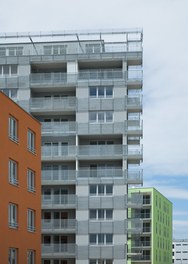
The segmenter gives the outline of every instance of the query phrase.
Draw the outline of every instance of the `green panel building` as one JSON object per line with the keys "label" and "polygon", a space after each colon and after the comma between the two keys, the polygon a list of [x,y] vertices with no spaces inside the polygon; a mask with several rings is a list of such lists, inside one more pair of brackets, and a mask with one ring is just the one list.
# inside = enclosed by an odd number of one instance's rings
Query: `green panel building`
{"label": "green panel building", "polygon": [[141,209],[136,209],[132,208],[129,212],[129,216],[131,219],[136,218],[142,218],[142,232],[139,234],[130,234],[128,241],[128,263],[133,264],[137,263],[164,264],[172,264],[172,204],[170,201],[154,188],[132,188],[128,190],[130,194],[139,193],[143,195],[143,205]]}

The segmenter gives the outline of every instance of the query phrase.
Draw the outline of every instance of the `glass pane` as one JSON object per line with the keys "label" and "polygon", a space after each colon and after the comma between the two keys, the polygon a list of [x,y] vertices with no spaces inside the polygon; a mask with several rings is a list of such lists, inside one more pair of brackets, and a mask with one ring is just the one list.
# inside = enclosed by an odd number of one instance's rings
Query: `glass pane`
{"label": "glass pane", "polygon": [[112,194],[112,189],[113,191],[112,185],[106,185],[106,194]]}
{"label": "glass pane", "polygon": [[90,234],[90,243],[92,244],[96,244],[96,235],[94,234]]}
{"label": "glass pane", "polygon": [[111,111],[107,111],[109,112],[106,112],[106,122],[112,122],[113,120],[113,113]]}
{"label": "glass pane", "polygon": [[104,210],[103,209],[99,209],[98,212],[98,219],[104,219]]}
{"label": "glass pane", "polygon": [[98,234],[98,243],[100,244],[104,244],[104,234]]}
{"label": "glass pane", "polygon": [[98,96],[100,97],[104,97],[104,88],[103,87],[99,87],[98,90]]}
{"label": "glass pane", "polygon": [[112,234],[106,234],[106,244],[112,244]]}
{"label": "glass pane", "polygon": [[89,93],[90,91],[90,96],[96,97],[97,93],[97,88],[95,87],[90,87]]}
{"label": "glass pane", "polygon": [[93,122],[96,122],[97,118],[97,116],[96,112],[90,112],[89,115],[89,120]]}
{"label": "glass pane", "polygon": [[97,188],[97,186],[95,185],[90,185],[90,194],[96,194]]}
{"label": "glass pane", "polygon": [[113,88],[111,87],[107,87],[106,90],[106,96],[108,97],[112,97],[113,93]]}
{"label": "glass pane", "polygon": [[113,217],[113,213],[112,209],[107,209],[106,212],[106,219],[112,219]]}
{"label": "glass pane", "polygon": [[90,219],[96,219],[96,210],[92,209],[94,210],[90,210]]}
{"label": "glass pane", "polygon": [[3,68],[3,74],[6,75],[4,74],[9,74],[9,65],[4,65]]}
{"label": "glass pane", "polygon": [[104,194],[104,185],[98,185],[98,194]]}
{"label": "glass pane", "polygon": [[11,65],[11,74],[17,74],[17,65]]}
{"label": "glass pane", "polygon": [[104,112],[99,112],[98,115],[98,121],[100,122],[104,122]]}

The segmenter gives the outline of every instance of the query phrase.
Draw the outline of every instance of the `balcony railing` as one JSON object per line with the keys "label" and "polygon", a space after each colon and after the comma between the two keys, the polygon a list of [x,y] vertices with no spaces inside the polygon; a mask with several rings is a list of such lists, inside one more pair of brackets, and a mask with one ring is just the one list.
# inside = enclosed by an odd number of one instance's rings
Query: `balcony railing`
{"label": "balcony railing", "polygon": [[40,97],[42,98],[32,98],[30,101],[30,110],[31,112],[40,111],[51,111],[60,110],[65,111],[76,110],[76,98],[74,97],[56,98],[52,97],[48,98]]}
{"label": "balcony railing", "polygon": [[100,156],[102,157],[107,156],[111,156],[116,157],[114,156],[119,156],[123,155],[123,146],[121,145],[80,145],[78,149],[78,156],[81,157],[92,157]]}
{"label": "balcony railing", "polygon": [[79,147],[67,145],[68,146],[52,145],[45,145],[43,146],[42,147],[42,158],[45,159],[49,159],[69,158],[75,158],[78,154],[78,158],[82,159],[84,158],[85,159],[99,157],[103,158],[106,157],[120,158],[122,155],[131,158],[141,159],[142,157],[142,146],[136,145],[129,146],[115,145],[80,145]]}
{"label": "balcony railing", "polygon": [[132,244],[131,242],[131,246],[132,248],[141,247],[139,248],[146,247],[150,247],[151,246],[151,242],[149,241],[145,241],[137,240],[139,241],[135,240],[136,241],[133,240]]}
{"label": "balcony railing", "polygon": [[48,206],[46,207],[57,206],[75,206],[76,204],[76,195],[60,195],[56,194],[52,195],[47,195],[43,194],[42,197],[42,206]]}
{"label": "balcony railing", "polygon": [[42,231],[48,230],[49,232],[49,230],[54,231],[58,230],[69,231],[75,231],[76,227],[76,220],[74,219],[42,219]]}
{"label": "balcony railing", "polygon": [[[138,193],[131,193],[133,194],[128,194],[127,201],[128,208],[140,208],[142,207],[143,195]],[[136,218],[138,218],[137,216]]]}
{"label": "balcony railing", "polygon": [[75,254],[75,249],[76,245],[74,244],[62,244],[56,243],[58,244],[42,244],[42,256],[50,256],[48,255],[53,256],[57,255],[57,256],[61,255],[63,257],[67,256],[71,255],[69,256],[74,256]]}
{"label": "balcony railing", "polygon": [[42,134],[43,136],[47,135],[62,134],[70,135],[72,134],[76,134],[76,122],[72,121],[73,122],[41,122],[42,126]]}
{"label": "balcony railing", "polygon": [[42,146],[42,158],[47,159],[53,159],[70,158],[75,158],[76,152],[76,146],[50,146],[44,145],[46,146]]}
{"label": "balcony railing", "polygon": [[110,81],[119,81],[117,80],[123,81],[125,80],[129,82],[142,81],[142,70],[129,70],[124,72],[120,69],[117,70],[113,69],[111,70],[81,70],[77,73],[74,74],[62,72],[52,73],[32,73],[30,76],[30,82],[31,86],[58,86],[70,83],[70,84],[85,81],[101,80]]}
{"label": "balcony railing", "polygon": [[143,221],[140,219],[128,219],[127,222],[127,229],[129,234],[140,234],[143,230]]}
{"label": "balcony railing", "polygon": [[76,171],[74,170],[55,170],[57,169],[51,170],[47,170],[43,169],[42,172],[42,183],[44,184],[45,182],[49,183],[50,181],[52,185],[52,183],[57,183],[57,181],[60,183],[66,182],[64,183],[75,181],[76,179]]}

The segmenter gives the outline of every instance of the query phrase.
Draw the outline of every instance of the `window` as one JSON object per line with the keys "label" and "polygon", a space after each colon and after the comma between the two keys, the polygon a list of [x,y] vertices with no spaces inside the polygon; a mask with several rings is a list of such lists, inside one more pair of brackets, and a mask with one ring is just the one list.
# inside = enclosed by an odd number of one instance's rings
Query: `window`
{"label": "window", "polygon": [[89,93],[90,97],[97,98],[109,98],[113,97],[113,87],[111,86],[92,86],[90,87],[89,88]]}
{"label": "window", "polygon": [[28,231],[33,232],[35,231],[35,211],[31,209],[28,209],[27,214],[27,227]]}
{"label": "window", "polygon": [[14,141],[17,142],[18,142],[18,122],[14,117],[10,116],[9,117],[9,138]]}
{"label": "window", "polygon": [[62,55],[67,53],[67,45],[53,45],[49,46],[44,46],[44,55]]}
{"label": "window", "polygon": [[28,250],[27,253],[27,264],[35,264],[35,251],[33,250]]}
{"label": "window", "polygon": [[100,53],[101,51],[101,45],[100,44],[96,44],[92,43],[94,44],[86,44],[86,53]]}
{"label": "window", "polygon": [[28,150],[32,152],[33,153],[35,153],[35,136],[34,132],[33,132],[30,130],[28,130]]}
{"label": "window", "polygon": [[0,65],[0,76],[9,75],[9,76],[14,75],[18,74],[17,73],[17,65],[15,64],[11,65]]}
{"label": "window", "polygon": [[89,112],[89,121],[93,123],[102,123],[113,122],[113,112],[111,111],[91,111],[93,112]]}
{"label": "window", "polygon": [[91,209],[90,212],[90,219],[97,220],[111,220],[113,217],[113,210],[111,209]]}
{"label": "window", "polygon": [[9,97],[13,99],[17,98],[17,89],[13,88],[15,89],[1,89],[1,91]]}
{"label": "window", "polygon": [[8,264],[17,264],[18,262],[17,263],[18,250],[15,248],[9,248],[9,249]]}
{"label": "window", "polygon": [[13,161],[14,160],[9,160],[9,182],[14,185],[18,185],[18,166],[17,162]]}
{"label": "window", "polygon": [[9,227],[14,228],[18,228],[18,220],[17,222],[18,216],[18,206],[16,204],[10,203],[9,202],[8,213],[8,217]]}
{"label": "window", "polygon": [[32,170],[28,169],[27,172],[27,179],[28,191],[33,192],[35,192],[35,172]]}
{"label": "window", "polygon": [[112,244],[113,240],[113,235],[111,234],[91,234],[89,235],[90,243],[91,244]]}
{"label": "window", "polygon": [[90,259],[89,264],[113,264],[113,260],[111,259]]}
{"label": "window", "polygon": [[108,184],[104,185],[103,184],[97,185],[92,184],[91,186],[90,184],[90,195],[112,195],[113,193],[113,186],[112,184]]}

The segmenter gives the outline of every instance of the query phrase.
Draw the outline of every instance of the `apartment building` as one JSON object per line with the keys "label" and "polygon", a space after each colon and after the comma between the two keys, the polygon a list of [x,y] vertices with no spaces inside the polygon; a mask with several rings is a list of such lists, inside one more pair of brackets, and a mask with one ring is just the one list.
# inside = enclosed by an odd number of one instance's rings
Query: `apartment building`
{"label": "apartment building", "polygon": [[154,188],[133,188],[128,190],[131,193],[138,193],[143,195],[143,207],[140,209],[130,209],[129,213],[130,217],[140,217],[142,220],[142,230],[141,234],[137,235],[132,234],[129,238],[128,249],[129,263],[158,264],[171,264],[172,262],[172,204],[170,201]]}
{"label": "apartment building", "polygon": [[177,264],[187,264],[188,262],[188,239],[173,239],[172,253],[173,255],[172,259],[172,263]]}
{"label": "apartment building", "polygon": [[127,219],[127,210],[131,207],[140,207],[142,202],[141,194],[128,195],[128,185],[142,184],[142,172],[140,165],[142,158],[142,148],[141,144],[142,130],[142,30],[92,32],[51,32],[31,34],[1,34],[0,57],[0,88],[40,121],[42,125],[42,264],[125,264],[127,257],[127,238],[128,232],[141,232],[139,228],[129,229],[131,220],[139,226],[139,219]]}
{"label": "apartment building", "polygon": [[1,199],[0,208],[1,213],[0,228],[0,262],[3,263],[16,264],[21,263],[33,264],[40,263],[41,247],[41,205],[40,201],[41,195],[41,178],[40,174],[41,160],[40,134],[41,126],[39,122],[26,112],[3,93],[0,91],[0,175],[0,195]]}

